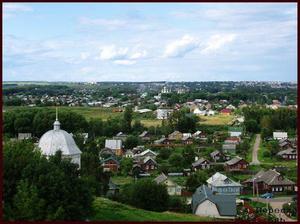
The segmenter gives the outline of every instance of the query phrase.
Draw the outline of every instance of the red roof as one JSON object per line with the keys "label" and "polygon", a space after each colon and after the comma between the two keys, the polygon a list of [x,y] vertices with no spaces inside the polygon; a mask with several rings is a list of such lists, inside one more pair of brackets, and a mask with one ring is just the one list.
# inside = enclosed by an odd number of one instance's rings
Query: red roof
{"label": "red roof", "polygon": [[227,108],[223,109],[219,112],[224,113],[231,113],[231,109],[225,109]]}

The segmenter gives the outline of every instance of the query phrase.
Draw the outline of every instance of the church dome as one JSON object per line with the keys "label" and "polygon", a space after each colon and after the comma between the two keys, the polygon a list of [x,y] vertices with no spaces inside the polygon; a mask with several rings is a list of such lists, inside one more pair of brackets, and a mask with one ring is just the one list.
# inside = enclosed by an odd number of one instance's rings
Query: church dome
{"label": "church dome", "polygon": [[54,129],[52,130],[47,131],[40,139],[38,145],[43,155],[47,156],[54,155],[58,150],[62,151],[62,156],[65,157],[70,157],[74,163],[78,163],[80,167],[80,156],[81,152],[77,145],[76,144],[71,134],[61,129],[60,128],[60,123],[56,118],[56,120],[53,125],[54,125]]}

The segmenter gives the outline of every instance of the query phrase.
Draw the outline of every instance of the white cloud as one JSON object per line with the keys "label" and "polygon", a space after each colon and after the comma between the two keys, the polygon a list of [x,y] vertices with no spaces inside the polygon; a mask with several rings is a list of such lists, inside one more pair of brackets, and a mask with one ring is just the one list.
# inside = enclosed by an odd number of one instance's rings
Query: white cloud
{"label": "white cloud", "polygon": [[99,59],[104,60],[111,60],[122,59],[127,56],[128,48],[118,48],[114,45],[108,45],[110,46],[105,46],[101,48],[101,50],[100,54]]}
{"label": "white cloud", "polygon": [[137,47],[132,47],[134,48],[130,49],[127,47],[118,47],[114,45],[109,45],[100,48],[100,53],[99,57],[96,57],[96,59],[105,60],[109,60],[113,61],[113,63],[121,65],[131,65],[136,64],[138,59],[139,60],[144,59],[148,54],[146,50],[140,49]]}
{"label": "white cloud", "polygon": [[124,65],[132,65],[136,63],[136,61],[132,60],[115,60],[114,62],[115,64]]}
{"label": "white cloud", "polygon": [[219,34],[211,36],[205,45],[204,49],[200,52],[204,54],[205,54],[209,53],[214,52],[217,50],[218,50],[226,44],[232,42],[236,37],[236,35],[234,34],[230,34],[220,35]]}
{"label": "white cloud", "polygon": [[133,59],[141,59],[146,57],[147,55],[147,51],[146,50],[142,50],[140,51],[135,52],[128,58]]}
{"label": "white cloud", "polygon": [[176,40],[172,42],[167,45],[164,52],[163,57],[182,57],[189,52],[199,47],[199,40],[198,40],[193,37],[189,35],[184,35],[180,40]]}

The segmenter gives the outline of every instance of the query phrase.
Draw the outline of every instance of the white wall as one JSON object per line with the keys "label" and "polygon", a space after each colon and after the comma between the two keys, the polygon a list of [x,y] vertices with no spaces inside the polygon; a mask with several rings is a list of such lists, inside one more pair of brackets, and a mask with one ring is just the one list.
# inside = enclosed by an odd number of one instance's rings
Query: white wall
{"label": "white wall", "polygon": [[220,216],[217,208],[215,204],[208,200],[205,200],[205,201],[198,205],[197,209],[196,210],[195,214],[201,216],[207,216],[218,217]]}

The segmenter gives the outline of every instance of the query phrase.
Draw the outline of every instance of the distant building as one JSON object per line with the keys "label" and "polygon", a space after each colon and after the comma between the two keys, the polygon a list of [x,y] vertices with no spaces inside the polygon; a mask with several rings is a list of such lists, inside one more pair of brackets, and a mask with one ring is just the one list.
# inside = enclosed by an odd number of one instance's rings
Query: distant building
{"label": "distant building", "polygon": [[228,171],[241,171],[246,170],[249,164],[245,159],[244,161],[244,159],[237,156],[235,157],[234,158],[230,160],[225,162],[225,170]]}
{"label": "distant building", "polygon": [[222,151],[225,153],[235,154],[236,152],[236,144],[223,144],[222,147]]}
{"label": "distant building", "polygon": [[203,158],[201,158],[199,159],[193,163],[192,162],[192,167],[194,171],[201,169],[209,169],[210,167],[210,163],[207,159]]}
{"label": "distant building", "polygon": [[177,184],[174,182],[163,173],[162,174],[155,178],[154,181],[158,184],[162,184],[166,185],[167,189],[169,195],[181,195],[182,187]]}
{"label": "distant building", "polygon": [[242,135],[242,131],[243,131],[242,127],[229,127],[229,130],[228,130],[230,137],[240,137]]}
{"label": "distant building", "polygon": [[242,185],[232,180],[226,176],[218,172],[217,172],[207,180],[208,187],[214,192],[216,192],[220,194],[228,194],[239,195],[242,187]]}
{"label": "distant building", "polygon": [[287,132],[273,132],[273,139],[278,140],[284,139],[289,137],[288,136]]}
{"label": "distant building", "polygon": [[103,171],[109,171],[114,172],[118,171],[119,167],[120,167],[120,163],[119,162],[116,158],[112,157],[108,157],[110,158],[105,159],[102,161],[101,162],[101,166],[103,167]]}
{"label": "distant building", "polygon": [[278,152],[277,155],[278,156],[282,158],[282,159],[289,160],[297,160],[297,148],[290,148],[292,147],[288,148],[284,150]]}
{"label": "distant building", "polygon": [[255,175],[251,178],[243,182],[246,186],[251,187],[253,187],[253,183],[254,184],[260,193],[269,192],[275,192],[290,191],[294,191],[295,189],[296,184],[292,181],[288,179],[283,176],[278,172],[275,170],[271,170],[271,169],[267,171],[262,170],[260,171]]}
{"label": "distant building", "polygon": [[105,148],[109,148],[113,150],[114,151],[116,155],[122,155],[123,153],[122,144],[122,140],[118,139],[106,139],[105,142]]}
{"label": "distant building", "polygon": [[212,190],[207,187],[208,186],[203,185],[199,187],[198,187],[192,197],[192,211],[195,215],[204,216],[208,216],[218,218],[234,219],[237,214],[236,203],[236,197],[235,195],[213,194]]}
{"label": "distant building", "polygon": [[157,109],[156,114],[157,112],[157,119],[161,119],[160,120],[164,119],[168,119],[173,112],[173,109]]}
{"label": "distant building", "polygon": [[30,138],[32,138],[32,134],[30,133],[18,133],[18,140],[32,139]]}
{"label": "distant building", "polygon": [[230,110],[232,109],[230,109],[224,108],[226,109],[222,109],[220,112],[221,114],[226,115],[230,115],[232,111]]}

